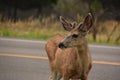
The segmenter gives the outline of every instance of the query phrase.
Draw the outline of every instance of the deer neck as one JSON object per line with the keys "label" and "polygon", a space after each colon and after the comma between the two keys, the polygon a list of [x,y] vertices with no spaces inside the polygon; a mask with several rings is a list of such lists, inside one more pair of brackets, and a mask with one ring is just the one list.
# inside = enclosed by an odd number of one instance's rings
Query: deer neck
{"label": "deer neck", "polygon": [[86,72],[88,69],[89,62],[90,58],[90,54],[89,53],[87,40],[82,40],[84,41],[81,45],[77,46],[77,52],[79,56],[79,60],[82,70],[83,75],[85,72],[86,74]]}
{"label": "deer neck", "polygon": [[89,55],[88,52],[89,51],[88,46],[87,39],[84,39],[80,41],[81,44],[77,46],[77,51],[79,55],[80,59],[84,60],[84,59],[88,58]]}

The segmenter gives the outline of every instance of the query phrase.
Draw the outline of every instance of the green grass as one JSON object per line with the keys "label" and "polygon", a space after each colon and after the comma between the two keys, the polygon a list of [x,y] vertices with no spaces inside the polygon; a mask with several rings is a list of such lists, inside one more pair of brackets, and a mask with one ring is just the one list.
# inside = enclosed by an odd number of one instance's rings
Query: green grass
{"label": "green grass", "polygon": [[[39,39],[46,40],[50,38],[56,34],[58,33],[61,34],[66,34],[66,33],[61,26],[62,26],[61,23],[55,20],[51,20],[51,19],[49,16],[48,18],[40,20],[35,19],[37,20],[27,21],[19,21],[15,23],[14,23],[10,21],[4,22],[0,22],[0,36],[3,37],[19,38],[30,39]],[[91,32],[88,36],[88,39],[89,43],[102,44],[120,45],[120,40],[116,42],[115,39],[118,38],[116,37],[120,35],[120,28],[119,26],[111,37],[110,41],[108,43],[107,40],[107,35],[110,34],[111,29],[112,31],[112,26],[109,25],[108,27],[107,24],[115,24],[115,22],[109,22],[105,23],[101,23],[101,26],[103,26],[104,25],[106,30],[102,32],[102,28],[100,27],[97,27],[101,29],[100,30],[97,36],[97,40],[95,41],[93,40]]]}
{"label": "green grass", "polygon": [[[107,40],[107,39],[105,35],[99,35],[98,33],[96,41],[94,40],[93,39],[91,33],[90,35],[89,33],[88,38],[89,43],[98,44],[104,44],[109,45],[107,44],[112,45],[120,45],[120,41],[117,41],[117,42],[113,39],[115,38],[111,39],[108,43]],[[102,36],[102,37],[101,38],[101,36]]]}
{"label": "green grass", "polygon": [[[23,32],[18,31],[20,32],[16,31],[18,32],[7,29],[5,29],[0,32],[0,33],[2,37],[6,37],[17,38],[30,39],[35,39],[46,40],[50,38],[56,34],[58,33],[61,34],[66,34],[66,32],[62,31],[60,32],[51,30],[47,30],[47,29],[43,31],[39,32],[31,31],[25,33]],[[107,42],[105,38],[104,40],[104,37],[96,40],[97,41],[94,41],[90,33],[88,36],[88,39],[89,43],[102,44],[118,45],[120,45],[120,40],[119,42],[115,42],[113,41]]]}
{"label": "green grass", "polygon": [[32,31],[25,32],[15,31],[7,29],[3,29],[5,30],[0,31],[0,36],[5,37],[19,38],[30,39],[41,39],[45,40],[50,38],[51,37],[55,35],[55,34],[49,31],[44,32],[44,33]]}

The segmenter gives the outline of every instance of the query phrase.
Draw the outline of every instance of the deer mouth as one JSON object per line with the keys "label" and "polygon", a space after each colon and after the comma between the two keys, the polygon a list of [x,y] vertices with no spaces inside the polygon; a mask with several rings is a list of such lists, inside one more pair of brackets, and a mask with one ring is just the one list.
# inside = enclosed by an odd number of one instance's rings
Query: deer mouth
{"label": "deer mouth", "polygon": [[64,49],[68,47],[66,46],[62,43],[61,43],[57,46],[62,49]]}

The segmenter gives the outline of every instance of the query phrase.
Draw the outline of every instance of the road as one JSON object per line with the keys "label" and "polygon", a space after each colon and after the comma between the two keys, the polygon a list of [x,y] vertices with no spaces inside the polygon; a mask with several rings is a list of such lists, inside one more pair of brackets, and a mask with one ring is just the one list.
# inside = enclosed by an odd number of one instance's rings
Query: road
{"label": "road", "polygon": [[[49,65],[46,53],[44,47],[46,41],[29,40],[17,39],[4,38],[0,38],[0,80],[48,80],[48,79],[50,72]],[[120,46],[114,46],[96,45],[89,45],[91,54],[93,59],[93,66],[91,71],[89,75],[89,80],[120,80]]]}

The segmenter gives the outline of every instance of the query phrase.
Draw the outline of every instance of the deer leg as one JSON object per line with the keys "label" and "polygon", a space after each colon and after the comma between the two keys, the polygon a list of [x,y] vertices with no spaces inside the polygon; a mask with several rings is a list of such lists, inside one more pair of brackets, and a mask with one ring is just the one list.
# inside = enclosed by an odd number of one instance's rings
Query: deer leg
{"label": "deer leg", "polygon": [[83,78],[80,79],[82,80],[87,80],[87,77]]}
{"label": "deer leg", "polygon": [[63,77],[63,80],[69,80],[69,78],[67,77]]}
{"label": "deer leg", "polygon": [[50,75],[48,80],[53,80],[54,74],[54,73],[53,71]]}
{"label": "deer leg", "polygon": [[63,78],[63,80],[69,80],[69,77],[64,75]]}
{"label": "deer leg", "polygon": [[49,76],[49,80],[57,80],[57,77],[56,72],[54,72]]}
{"label": "deer leg", "polygon": [[81,78],[81,80],[88,80],[87,77],[87,75],[83,75]]}
{"label": "deer leg", "polygon": [[49,80],[60,80],[62,77],[62,75],[56,72],[53,72],[51,76],[50,74]]}
{"label": "deer leg", "polygon": [[53,78],[53,80],[57,80],[57,72],[53,72],[52,76]]}
{"label": "deer leg", "polygon": [[60,80],[62,77],[62,75],[58,73],[57,74],[57,80]]}
{"label": "deer leg", "polygon": [[53,80],[52,77],[52,75],[50,75],[48,80]]}

